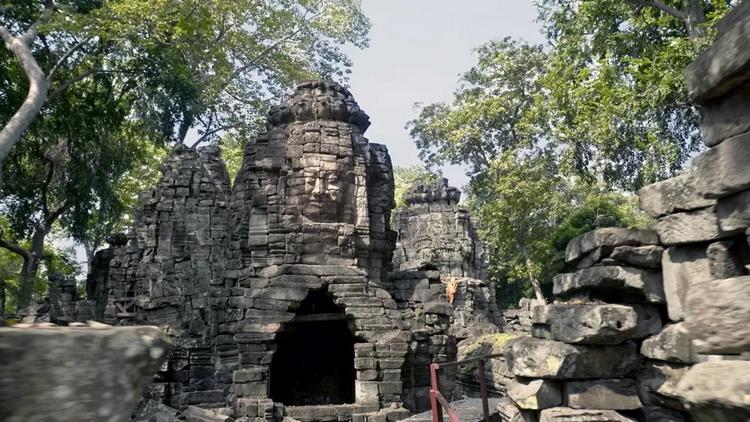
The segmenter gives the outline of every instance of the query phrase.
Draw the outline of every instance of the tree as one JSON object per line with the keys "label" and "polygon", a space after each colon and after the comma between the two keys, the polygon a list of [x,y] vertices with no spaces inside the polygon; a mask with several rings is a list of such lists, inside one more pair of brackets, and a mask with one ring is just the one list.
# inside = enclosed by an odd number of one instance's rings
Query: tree
{"label": "tree", "polygon": [[[289,86],[295,79],[315,75],[344,78],[350,64],[340,47],[347,42],[365,47],[368,23],[354,0],[236,1],[121,0],[117,1],[69,0],[65,2],[37,1],[11,5],[0,10],[0,24],[9,33],[32,27],[32,32],[23,32],[24,56],[47,75],[58,75],[59,83],[34,97],[43,103],[35,113],[24,111],[25,126],[22,130],[8,129],[21,139],[21,147],[10,150],[3,173],[13,176],[2,187],[1,206],[11,219],[11,229],[0,233],[0,246],[24,258],[19,306],[29,303],[32,282],[39,271],[46,237],[54,230],[62,230],[86,246],[90,258],[108,231],[122,226],[125,211],[134,200],[138,185],[149,181],[145,167],[156,168],[153,152],[167,142],[183,142],[189,131],[196,132],[196,144],[215,140],[224,130],[245,138],[265,111],[268,97]],[[3,115],[29,96],[24,77],[29,78],[24,62],[0,50],[0,62],[7,65],[0,72],[0,121],[14,122],[14,117]]]}
{"label": "tree", "polygon": [[544,48],[509,39],[487,43],[477,50],[479,63],[461,77],[452,102],[420,106],[420,115],[407,125],[427,165],[468,164],[470,200],[484,228],[480,234],[490,246],[490,272],[496,281],[528,285],[539,299],[543,294],[552,275],[562,269],[561,248],[575,235],[604,224],[629,225],[635,220],[644,225],[627,196],[645,184],[673,176],[700,147],[697,112],[685,97],[682,72],[711,37],[713,25],[733,4],[723,0],[537,0],[537,4],[549,44]]}
{"label": "tree", "polygon": [[548,138],[560,148],[565,169],[600,183],[633,191],[646,184],[673,176],[701,147],[698,128],[698,113],[687,100],[684,88],[683,71],[696,55],[696,48],[706,44],[709,37],[702,37],[730,7],[730,1],[685,0],[681,1],[601,0],[540,0],[538,6],[550,46],[548,68],[541,80],[545,119],[549,122]]}
{"label": "tree", "polygon": [[437,103],[423,106],[417,118],[406,124],[420,151],[420,158],[429,166],[445,164],[470,164],[469,176],[476,176],[489,169],[491,162],[505,151],[521,148],[531,148],[542,139],[543,133],[536,119],[534,103],[539,89],[539,78],[543,75],[546,55],[540,47],[505,38],[482,45],[477,49],[478,64],[461,76],[452,104]]}
{"label": "tree", "polygon": [[629,0],[631,4],[637,7],[651,7],[683,21],[689,37],[693,40],[704,36],[704,29],[702,26],[706,21],[706,15],[704,9],[704,0],[681,0],[681,6],[673,6],[666,3],[662,0]]}
{"label": "tree", "polygon": [[[20,5],[9,5],[0,16],[0,33],[7,49],[15,55],[29,82],[28,94],[18,110],[7,122],[0,133],[0,164],[47,101],[48,93],[60,70],[66,67],[77,70],[75,75],[61,83],[50,95],[57,95],[76,82],[100,73],[118,73],[141,90],[140,117],[151,119],[169,139],[182,143],[190,130],[195,130],[198,136],[196,143],[214,139],[226,130],[245,131],[256,127],[259,109],[265,106],[269,94],[274,95],[297,79],[315,75],[344,77],[351,64],[340,46],[349,42],[359,47],[366,46],[369,23],[356,0],[274,0],[261,3],[247,0],[231,1],[169,0],[165,1],[129,0],[102,2],[87,0],[38,0]],[[42,56],[56,59],[45,65],[39,61]],[[13,29],[22,33],[14,37]]]}
{"label": "tree", "polygon": [[654,222],[639,208],[637,196],[626,192],[610,191],[579,185],[573,187],[571,194],[572,202],[562,217],[548,237],[550,244],[558,253],[561,266],[567,244],[575,237],[598,228],[607,227],[650,228]]}
{"label": "tree", "polygon": [[553,259],[554,252],[546,238],[554,228],[564,204],[565,180],[560,177],[552,159],[547,153],[527,154],[517,151],[506,151],[492,161],[481,182],[471,184],[470,203],[480,222],[480,236],[489,245],[491,270],[513,280],[523,280],[531,285],[538,301],[546,302],[542,286],[545,264]]}
{"label": "tree", "polygon": [[499,297],[505,306],[516,303],[519,298],[514,292],[523,295],[532,294],[542,302],[551,292],[551,281],[553,276],[564,270],[564,254],[568,242],[577,236],[600,227],[624,227],[641,228],[648,227],[651,222],[638,208],[635,195],[625,192],[607,191],[602,187],[591,186],[573,178],[561,176],[553,150],[533,152],[507,151],[494,161],[481,180],[471,184],[469,202],[480,223],[480,236],[489,247],[489,275],[499,289]]}
{"label": "tree", "polygon": [[[0,34],[6,49],[15,56],[28,81],[28,92],[17,111],[10,117],[0,131],[0,184],[2,184],[2,166],[11,149],[19,140],[46,102],[51,87],[57,76],[59,70],[74,53],[87,42],[87,37],[70,45],[63,45],[51,66],[46,72],[42,69],[33,52],[33,45],[37,40],[40,30],[40,26],[47,23],[57,7],[53,0],[46,0],[42,2],[35,2],[19,5],[5,5],[1,14]],[[21,35],[14,36],[10,31],[15,28],[21,28]],[[15,13],[22,19],[16,20],[7,19]],[[38,15],[29,22],[29,15]],[[69,81],[62,84],[62,88],[73,81]]]}
{"label": "tree", "polygon": [[[47,246],[43,253],[44,258],[41,267],[41,275],[32,280],[32,297],[39,302],[47,294],[48,286],[46,276],[51,272],[57,272],[69,277],[73,277],[79,273],[79,269],[75,261],[75,252],[70,248]],[[18,255],[5,249],[0,248],[0,288],[0,298],[5,298],[0,305],[0,322],[5,312],[12,309],[19,309],[18,300],[22,284],[21,276],[21,267],[25,264],[22,258]],[[0,217],[0,227],[8,229],[8,221]],[[23,247],[28,248],[27,244],[22,244]]]}
{"label": "tree", "polygon": [[159,128],[166,139],[183,143],[190,132],[196,136],[195,144],[218,140],[225,131],[244,140],[261,125],[270,98],[276,98],[296,80],[317,77],[345,79],[352,64],[341,48],[345,44],[366,47],[369,23],[356,0],[272,0],[261,2],[247,0],[233,1],[170,0],[159,2],[144,0],[130,0],[113,3],[105,26],[111,29],[107,36],[118,39],[127,38],[132,30],[117,25],[122,20],[138,29],[139,38],[134,50],[125,56],[129,66],[143,71],[149,78],[148,82],[139,85],[142,100],[137,107],[140,117]]}

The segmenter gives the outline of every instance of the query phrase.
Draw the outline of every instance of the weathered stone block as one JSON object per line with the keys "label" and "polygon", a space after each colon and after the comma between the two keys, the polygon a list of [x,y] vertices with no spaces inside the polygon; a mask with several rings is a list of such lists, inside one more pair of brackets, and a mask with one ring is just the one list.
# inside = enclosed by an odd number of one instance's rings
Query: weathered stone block
{"label": "weathered stone block", "polygon": [[599,266],[579,270],[575,273],[559,274],[553,278],[553,294],[558,295],[563,295],[582,290],[594,289],[598,290],[617,291],[632,293],[642,297],[644,301],[655,303],[663,303],[665,299],[663,289],[661,272],[653,270],[640,269],[633,267],[605,266]]}
{"label": "weathered stone block", "polygon": [[668,248],[663,255],[662,267],[663,275],[663,284],[668,310],[669,318],[674,321],[681,321],[684,317],[684,311],[688,292],[692,285],[699,282],[712,279],[709,262],[706,253],[705,246],[699,245],[687,245],[685,246],[677,246]]}
{"label": "weathered stone block", "polygon": [[640,245],[659,244],[658,236],[654,232],[646,230],[634,230],[622,228],[601,228],[581,235],[569,242],[566,248],[566,262],[574,262],[581,258],[586,254],[599,247],[612,247],[626,245]]}
{"label": "weathered stone block", "polygon": [[715,204],[715,200],[704,198],[698,191],[695,175],[693,171],[688,171],[675,177],[643,187],[639,192],[640,208],[646,212],[651,217],[656,218],[682,211],[689,211],[709,207]]}
{"label": "weathered stone block", "polygon": [[708,354],[737,354],[750,351],[750,294],[750,276],[744,276],[729,279],[705,281],[691,285],[687,295],[687,304],[685,320],[685,327],[690,333],[696,352]]}
{"label": "weathered stone block", "polygon": [[638,364],[638,358],[635,344],[631,343],[615,346],[577,346],[554,341],[531,338],[521,338],[514,342],[510,350],[506,355],[506,359],[514,375],[523,377],[561,379],[615,378],[624,376],[637,368]]}
{"label": "weathered stone block", "polygon": [[533,312],[533,322],[532,333],[535,337],[561,341],[566,343],[583,344],[615,345],[634,338],[642,338],[658,332],[663,324],[657,308],[645,305],[628,306],[624,305],[568,304],[554,304],[556,305],[537,306]]}
{"label": "weathered stone block", "polygon": [[690,336],[683,323],[667,325],[661,332],[645,340],[641,346],[641,354],[651,359],[681,363],[689,363],[693,362],[691,342]]}
{"label": "weathered stone block", "polygon": [[[694,101],[699,103],[725,94],[750,77],[747,70],[750,59],[750,53],[746,47],[750,42],[750,19],[742,18],[738,16],[729,23],[721,26],[722,30],[712,45],[697,57],[695,61],[688,66],[685,76],[689,98]],[[744,7],[732,14],[743,13]]]}
{"label": "weathered stone block", "polygon": [[577,409],[593,409],[626,410],[639,409],[642,405],[637,393],[637,386],[635,381],[631,379],[602,379],[604,380],[581,381],[570,381],[565,383],[563,393],[564,403],[569,407]]}
{"label": "weathered stone block", "polygon": [[382,380],[379,384],[379,392],[382,394],[401,394],[403,390],[402,381],[390,382],[382,382]]}
{"label": "weathered stone block", "polygon": [[234,418],[214,411],[194,406],[188,406],[181,416],[188,422],[234,422]]}
{"label": "weathered stone block", "polygon": [[254,399],[242,398],[238,398],[237,402],[235,407],[237,412],[237,416],[258,417],[258,400]]}
{"label": "weathered stone block", "polygon": [[610,255],[611,258],[629,265],[646,268],[661,268],[661,260],[664,250],[661,246],[651,245],[647,246],[620,246],[615,248]]}
{"label": "weathered stone block", "polygon": [[677,384],[689,368],[689,366],[681,365],[658,361],[648,361],[639,372],[637,377],[640,399],[644,405],[651,405],[665,407],[679,411],[684,411],[685,409],[677,392]]}
{"label": "weathered stone block", "polygon": [[721,279],[741,276],[745,274],[744,264],[747,260],[747,246],[746,242],[736,243],[730,240],[711,243],[708,247],[706,253],[709,261],[711,274],[713,279]]}
{"label": "weathered stone block", "polygon": [[745,84],[737,90],[734,90],[721,97],[707,101],[700,108],[700,112],[702,117],[701,128],[701,133],[704,144],[710,147],[716,146],[724,140],[740,134],[750,129],[750,84]]}
{"label": "weathered stone block", "polygon": [[722,361],[720,362],[708,362],[696,364],[682,377],[677,387],[677,392],[684,402],[696,422],[711,422],[715,421],[730,422],[750,421],[750,361]]}
{"label": "weathered stone block", "polygon": [[369,381],[355,380],[355,399],[356,403],[361,404],[379,404],[379,383],[376,381]]}
{"label": "weathered stone block", "polygon": [[662,243],[666,245],[676,245],[711,241],[731,236],[737,232],[729,232],[723,231],[719,225],[718,218],[714,207],[710,207],[704,209],[687,212],[672,214],[662,218],[656,225],[656,230],[659,234]]}
{"label": "weathered stone block", "polygon": [[580,269],[592,267],[607,257],[610,252],[611,247],[598,247],[586,254],[576,262],[576,269]]}
{"label": "weathered stone block", "polygon": [[726,232],[734,232],[743,231],[750,226],[750,190],[719,198],[716,207],[716,212],[720,229]]}
{"label": "weathered stone block", "polygon": [[564,407],[559,407],[541,410],[539,422],[636,422],[635,420],[624,416],[613,410],[591,410],[575,409]]}
{"label": "weathered stone block", "polygon": [[237,383],[233,384],[233,389],[235,394],[241,397],[254,397],[252,396],[267,397],[268,395],[268,384],[264,381],[255,381],[253,382],[241,383]]}
{"label": "weathered stone block", "polygon": [[725,140],[718,145],[704,152],[694,160],[699,192],[706,198],[719,198],[750,189],[750,168],[746,165],[750,160],[750,149],[747,144],[750,140],[750,133],[745,133]]}
{"label": "weathered stone block", "polygon": [[263,368],[247,368],[233,371],[233,381],[236,383],[240,383],[256,381],[261,381],[265,379],[267,371],[267,369]]}
{"label": "weathered stone block", "polygon": [[508,395],[520,409],[536,410],[558,406],[562,403],[560,388],[557,382],[552,380],[534,379],[517,378],[508,385]]}
{"label": "weathered stone block", "polygon": [[170,343],[157,327],[129,327],[98,329],[57,327],[24,329],[0,327],[0,396],[2,400],[0,407],[0,420],[11,422],[37,422],[58,420],[83,421],[96,421],[103,420],[124,421],[128,420],[143,392],[144,386],[151,380],[169,351]]}
{"label": "weathered stone block", "polygon": [[511,400],[506,397],[505,398],[501,398],[496,408],[498,412],[501,422],[537,422],[538,420],[536,412],[528,410],[522,410]]}

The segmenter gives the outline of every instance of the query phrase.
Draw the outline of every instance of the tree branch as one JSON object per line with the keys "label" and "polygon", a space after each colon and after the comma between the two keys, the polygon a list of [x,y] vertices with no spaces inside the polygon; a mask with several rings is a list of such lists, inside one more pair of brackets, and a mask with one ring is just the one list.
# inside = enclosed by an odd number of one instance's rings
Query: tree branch
{"label": "tree branch", "polygon": [[[0,36],[5,41],[5,46],[17,59],[29,82],[29,90],[23,103],[5,124],[0,131],[0,166],[8,155],[11,149],[20,139],[23,134],[37,115],[44,103],[48,93],[49,85],[43,72],[31,51],[30,44],[33,40],[25,37],[30,34],[36,34],[36,29],[30,28],[22,38],[13,37],[6,27],[0,27]],[[31,26],[37,25],[39,20]],[[44,11],[49,12],[50,8]]]}
{"label": "tree branch", "polygon": [[38,29],[39,25],[47,21],[55,8],[54,1],[48,1],[45,6],[45,7],[40,16],[26,31],[19,39],[22,42],[28,46],[37,37],[38,33]]}
{"label": "tree branch", "polygon": [[687,19],[687,13],[674,7],[670,6],[666,4],[661,0],[631,0],[631,2],[636,3],[642,6],[647,6],[656,8],[672,16],[683,20]]}
{"label": "tree branch", "polygon": [[27,266],[29,261],[30,261],[31,257],[28,251],[24,250],[23,248],[16,244],[5,241],[2,237],[2,233],[0,233],[0,248],[3,248],[22,257],[24,261],[24,266]]}
{"label": "tree branch", "polygon": [[[229,83],[251,67],[257,65],[260,60],[268,54],[297,35],[308,26],[304,24],[286,36],[280,39],[266,48],[250,60],[250,62],[240,67],[234,71],[221,87],[219,91],[223,91],[229,84]],[[306,11],[302,21],[307,22],[311,21],[321,15],[323,11],[319,11],[308,18]],[[318,6],[323,2],[318,2],[313,8]]]}
{"label": "tree branch", "polygon": [[195,141],[191,147],[191,148],[195,148],[198,145],[203,142],[209,137],[217,133],[218,132],[231,129],[235,127],[235,125],[231,124],[233,125],[227,125],[219,127],[213,130],[207,132]]}
{"label": "tree branch", "polygon": [[46,177],[41,187],[42,199],[42,213],[45,218],[49,215],[48,200],[48,188],[53,176],[54,170],[54,163],[49,159],[47,165],[48,169]]}
{"label": "tree branch", "polygon": [[59,69],[70,56],[76,51],[86,44],[92,37],[87,37],[82,40],[70,48],[55,64],[48,74],[47,77],[48,82],[52,82],[56,74]]}
{"label": "tree branch", "polygon": [[57,205],[52,208],[49,215],[45,219],[45,226],[49,229],[52,225],[61,215],[68,207],[68,201],[66,197],[61,203]]}
{"label": "tree branch", "polygon": [[78,76],[66,81],[58,87],[51,91],[47,97],[47,103],[51,102],[56,97],[64,92],[73,84],[80,81],[85,79],[90,76],[100,71],[99,67],[94,67]]}

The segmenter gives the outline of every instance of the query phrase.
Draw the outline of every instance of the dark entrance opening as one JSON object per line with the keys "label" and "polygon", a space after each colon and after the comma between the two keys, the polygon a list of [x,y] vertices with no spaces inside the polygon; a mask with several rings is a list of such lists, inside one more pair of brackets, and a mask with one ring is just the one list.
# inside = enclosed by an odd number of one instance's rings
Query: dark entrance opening
{"label": "dark entrance opening", "polygon": [[294,320],[284,325],[284,330],[276,335],[276,351],[272,361],[270,386],[271,398],[286,405],[313,405],[354,403],[354,383],[355,379],[354,358],[354,350],[355,338],[349,328],[344,311],[336,305],[326,292],[318,290],[310,292],[298,309]]}

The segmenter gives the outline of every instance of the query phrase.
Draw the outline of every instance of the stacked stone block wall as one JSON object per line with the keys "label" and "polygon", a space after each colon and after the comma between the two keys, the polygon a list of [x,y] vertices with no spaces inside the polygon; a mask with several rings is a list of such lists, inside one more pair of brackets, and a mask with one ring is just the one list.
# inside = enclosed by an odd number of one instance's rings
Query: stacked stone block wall
{"label": "stacked stone block wall", "polygon": [[656,220],[654,232],[611,228],[595,230],[571,241],[566,251],[566,261],[577,270],[554,278],[555,302],[534,308],[532,337],[514,341],[507,358],[515,380],[509,388],[509,398],[502,407],[505,420],[675,421],[730,422],[750,420],[750,252],[747,236],[750,232],[750,104],[750,2],[742,2],[721,22],[717,39],[687,70],[687,87],[692,100],[699,105],[703,119],[701,133],[708,149],[694,159],[692,166],[681,175],[643,188],[639,193],[641,208]]}
{"label": "stacked stone block wall", "polygon": [[[467,209],[460,205],[460,190],[448,185],[447,178],[428,183],[418,179],[405,193],[405,207],[395,210],[394,227],[397,237],[393,259],[394,272],[390,272],[386,285],[409,324],[411,339],[403,374],[404,404],[410,410],[419,412],[429,409],[430,378],[427,368],[430,363],[456,361],[458,344],[466,339],[500,331],[503,325],[502,317],[497,307],[492,286],[485,280],[486,272],[483,244],[479,241],[474,222]],[[455,382],[456,370],[450,369],[441,372],[441,387],[445,392],[457,392]]]}

